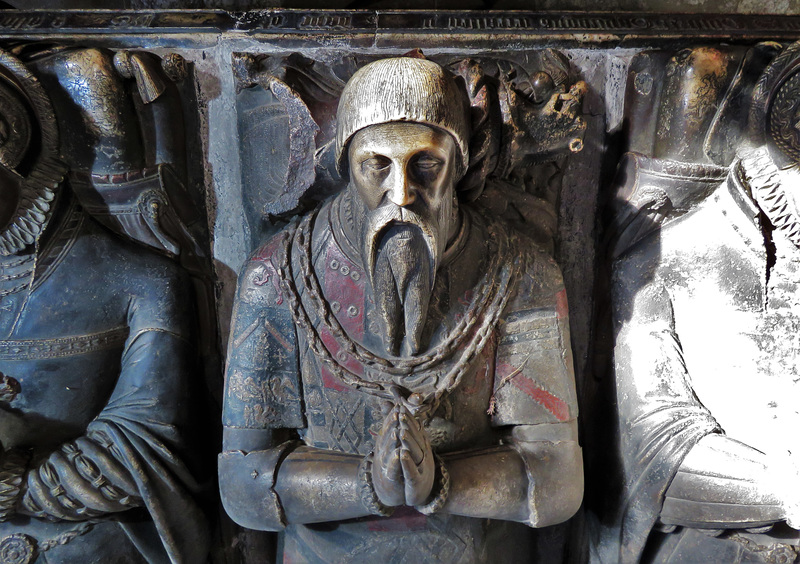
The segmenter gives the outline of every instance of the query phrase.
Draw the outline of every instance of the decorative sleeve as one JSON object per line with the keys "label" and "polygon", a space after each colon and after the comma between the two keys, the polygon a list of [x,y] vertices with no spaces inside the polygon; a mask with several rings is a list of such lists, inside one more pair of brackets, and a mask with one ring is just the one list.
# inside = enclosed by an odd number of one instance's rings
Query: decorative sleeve
{"label": "decorative sleeve", "polygon": [[[634,275],[617,284],[616,323],[620,326],[615,345],[615,365],[623,472],[625,481],[620,519],[620,562],[637,562],[647,538],[661,510],[665,492],[684,458],[703,436],[720,431],[717,423],[693,392],[683,357],[683,351],[675,329],[671,298],[664,285],[657,280],[638,285]],[[634,272],[632,268],[618,270],[618,275]],[[645,277],[648,269],[641,265],[638,271]]]}
{"label": "decorative sleeve", "polygon": [[533,253],[518,285],[515,296],[509,303],[503,320],[498,328],[498,337],[494,391],[489,409],[493,426],[551,424],[575,422],[578,413],[570,337],[567,298],[559,268],[543,251]]}
{"label": "decorative sleeve", "polygon": [[281,244],[282,239],[278,236],[269,241],[252,256],[242,271],[234,312],[228,352],[223,413],[223,424],[228,429],[257,429],[300,428],[304,426],[298,363],[297,339],[291,314],[281,289],[279,272],[283,250]]}
{"label": "decorative sleeve", "polygon": [[204,516],[194,500],[199,487],[190,469],[200,469],[194,464],[201,448],[190,443],[193,426],[191,411],[199,386],[191,335],[192,321],[191,297],[185,278],[172,262],[138,248],[127,257],[127,337],[120,361],[119,374],[106,405],[88,425],[82,436],[63,443],[48,454],[34,457],[28,464],[16,510],[42,519],[72,521],[89,520],[139,507],[146,509],[155,527],[135,527],[125,531],[137,543],[151,547],[154,533],[160,538],[164,558],[174,562],[201,562],[206,558],[208,537]]}

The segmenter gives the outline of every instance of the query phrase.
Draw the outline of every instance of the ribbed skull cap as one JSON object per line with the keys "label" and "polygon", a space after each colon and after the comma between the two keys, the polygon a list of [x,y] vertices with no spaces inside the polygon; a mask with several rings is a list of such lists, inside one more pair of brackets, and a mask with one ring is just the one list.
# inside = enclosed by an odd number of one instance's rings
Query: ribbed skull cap
{"label": "ribbed skull cap", "polygon": [[469,107],[465,91],[456,81],[455,77],[441,66],[427,59],[406,57],[380,59],[368,64],[357,71],[347,83],[341,95],[337,111],[336,162],[340,174],[345,174],[347,157],[346,148],[352,136],[360,130],[373,125],[392,122],[413,122],[440,128],[452,136],[458,148],[462,171],[466,169],[469,159]]}

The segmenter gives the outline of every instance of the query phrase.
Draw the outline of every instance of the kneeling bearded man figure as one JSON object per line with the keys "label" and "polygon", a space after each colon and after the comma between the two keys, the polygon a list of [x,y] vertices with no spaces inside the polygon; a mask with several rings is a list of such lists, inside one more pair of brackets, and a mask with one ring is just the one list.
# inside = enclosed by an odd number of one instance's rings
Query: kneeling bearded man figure
{"label": "kneeling bearded man figure", "polygon": [[469,166],[469,109],[466,93],[447,70],[426,59],[403,57],[376,61],[358,70],[343,90],[337,116],[336,153],[339,170],[350,181],[345,189],[318,209],[275,235],[249,258],[240,278],[229,349],[224,410],[225,439],[219,467],[222,495],[227,511],[241,525],[258,530],[284,531],[283,556],[290,561],[476,561],[530,551],[528,528],[560,524],[577,512],[583,493],[582,457],[577,437],[577,410],[565,292],[559,267],[529,239],[459,199],[458,183]]}

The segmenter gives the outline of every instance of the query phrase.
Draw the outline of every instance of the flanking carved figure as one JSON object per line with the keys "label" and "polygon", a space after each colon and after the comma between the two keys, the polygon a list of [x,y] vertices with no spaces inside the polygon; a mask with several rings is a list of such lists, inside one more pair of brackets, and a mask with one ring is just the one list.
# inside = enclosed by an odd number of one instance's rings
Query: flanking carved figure
{"label": "flanking carved figure", "polygon": [[[204,518],[192,496],[197,484],[189,469],[198,454],[190,440],[195,430],[191,418],[193,392],[204,386],[196,376],[191,283],[175,258],[192,252],[194,242],[171,201],[182,188],[182,116],[174,115],[177,93],[159,58],[144,52],[118,52],[21,42],[0,53],[0,372],[0,563],[5,564],[96,562],[203,562],[209,542]],[[181,61],[173,57],[166,70],[180,72]]]}
{"label": "flanking carved figure", "polygon": [[[528,226],[542,245],[487,210],[478,196],[501,183],[528,156],[580,150],[584,124],[579,114],[584,83],[567,88],[543,71],[528,81],[526,94],[507,81],[493,80],[472,60],[452,67],[460,76],[415,52],[403,57],[380,59],[359,68],[342,88],[327,88],[339,96],[333,137],[310,162],[307,151],[290,158],[288,179],[308,187],[319,181],[326,159],[334,164],[346,186],[311,212],[293,220],[253,252],[241,271],[229,344],[224,403],[224,451],[219,458],[220,489],[226,510],[237,523],[252,529],[284,532],[282,545],[287,562],[420,561],[464,562],[526,557],[532,549],[527,527],[544,527],[568,520],[580,506],[583,489],[582,458],[577,435],[577,410],[566,297],[560,270],[545,248],[552,245],[553,230],[539,222]],[[290,127],[290,145],[318,131],[298,94],[273,74],[264,83],[290,109],[289,124],[308,123],[306,129]],[[286,210],[303,201],[296,193],[282,192]]]}
{"label": "flanking carved figure", "polygon": [[618,434],[624,481],[615,523],[609,523],[595,556],[606,561],[795,562],[800,552],[800,440],[796,431],[800,422],[798,343],[800,312],[798,262],[800,258],[800,131],[797,124],[800,107],[800,45],[761,44],[754,47],[689,48],[673,56],[648,52],[634,59],[629,84],[630,148],[620,170],[612,246],[616,389],[619,414]]}

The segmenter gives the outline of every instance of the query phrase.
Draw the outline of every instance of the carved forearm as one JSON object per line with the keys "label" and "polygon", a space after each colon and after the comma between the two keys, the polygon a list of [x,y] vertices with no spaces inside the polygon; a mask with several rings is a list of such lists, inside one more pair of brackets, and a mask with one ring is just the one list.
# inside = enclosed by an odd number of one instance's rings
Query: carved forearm
{"label": "carved forearm", "polygon": [[366,495],[364,478],[359,471],[364,460],[362,456],[312,448],[304,446],[292,452],[282,463],[276,482],[276,490],[282,502],[288,523],[310,523],[342,520],[366,516],[372,514],[369,507],[370,501]]}
{"label": "carved forearm", "polygon": [[292,523],[308,523],[332,521],[366,516],[371,513],[362,500],[363,476],[358,475],[364,457],[303,446],[295,447],[297,443],[288,442],[273,448],[245,453],[238,451],[223,452],[219,458],[219,474],[222,499],[228,513],[239,524],[251,529],[277,531]]}
{"label": "carved forearm", "polygon": [[[559,523],[572,516],[580,504],[582,496],[581,460],[580,449],[575,442],[537,441],[441,455],[449,480],[449,489],[440,511],[467,516],[519,521],[538,527]],[[365,493],[364,477],[358,473],[364,459],[359,456],[301,446],[287,456],[280,466],[275,486],[287,523],[306,523],[336,521],[378,514]],[[432,500],[440,493],[435,487]]]}
{"label": "carved forearm", "polygon": [[512,446],[500,446],[486,449],[460,452],[442,456],[451,476],[450,495],[442,511],[466,516],[510,520],[523,522],[533,527],[544,527],[562,522],[570,518],[579,508],[583,496],[582,452],[576,441],[525,440],[516,436]]}
{"label": "carved forearm", "polygon": [[517,445],[527,468],[529,482],[528,501],[529,514],[525,523],[533,527],[544,527],[564,522],[573,516],[578,510],[582,502],[584,489],[582,450],[576,440],[558,442],[540,441]]}
{"label": "carved forearm", "polygon": [[[474,517],[513,520],[539,528],[565,521],[576,512],[582,500],[583,486],[581,449],[573,438],[574,424],[519,426],[512,433],[512,444],[440,455],[450,483],[442,496],[441,481],[434,487],[428,506],[416,508]],[[288,524],[338,521],[373,515],[388,515],[392,511],[378,502],[365,471],[365,457],[321,449],[289,442],[272,448],[262,442],[261,449],[248,452],[228,450],[219,456],[220,489],[226,510],[237,523],[250,529],[279,531]],[[240,433],[228,433],[227,448],[245,444]],[[248,436],[246,440],[254,445],[260,443]]]}
{"label": "carved forearm", "polygon": [[279,531],[287,525],[281,503],[274,489],[279,460],[292,443],[285,443],[276,447],[247,453],[240,451],[223,451],[218,458],[218,468],[221,499],[228,514],[237,524],[250,529],[266,531]]}
{"label": "carved forearm", "polygon": [[702,438],[685,458],[667,491],[660,518],[666,524],[705,528],[736,528],[757,526],[772,523],[786,518],[776,487],[780,487],[779,481],[770,467],[766,455],[750,447],[723,435],[713,434]]}
{"label": "carved forearm", "polygon": [[128,471],[114,456],[114,445],[103,433],[95,433],[64,444],[40,463],[27,471],[25,478],[24,493],[18,508],[19,512],[37,517],[72,521],[83,520],[109,513],[124,511],[142,504],[137,488]]}
{"label": "carved forearm", "polygon": [[442,510],[444,512],[467,516],[518,521],[526,521],[528,513],[528,491],[529,483],[524,463],[520,455],[511,446],[500,446],[484,449],[458,452],[442,456],[451,479],[449,496]]}

